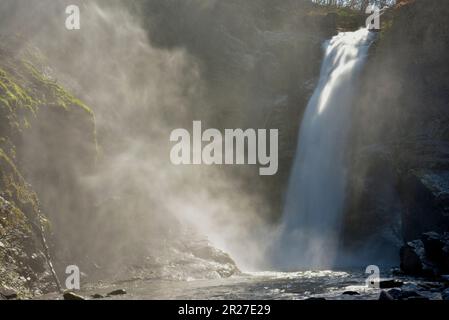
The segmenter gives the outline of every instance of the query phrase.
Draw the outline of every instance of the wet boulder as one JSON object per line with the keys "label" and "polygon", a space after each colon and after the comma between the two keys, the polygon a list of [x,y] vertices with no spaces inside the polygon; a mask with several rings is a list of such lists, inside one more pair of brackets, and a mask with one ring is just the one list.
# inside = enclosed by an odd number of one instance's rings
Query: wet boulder
{"label": "wet boulder", "polygon": [[395,288],[394,289],[388,290],[387,293],[395,300],[407,300],[417,298],[421,298],[422,296],[416,292],[411,290],[403,290]]}
{"label": "wet boulder", "polygon": [[107,296],[114,296],[125,295],[127,294],[126,290],[122,289],[118,289],[116,290],[115,290],[107,294]]}
{"label": "wet boulder", "polygon": [[409,242],[400,249],[400,264],[401,270],[405,273],[409,275],[422,276],[433,276],[436,274],[435,270],[435,266],[427,259],[423,242],[420,240],[415,240]]}
{"label": "wet boulder", "polygon": [[[404,208],[402,215],[403,232],[403,236],[406,241],[410,241],[415,239],[419,239],[424,232],[433,231],[440,233],[446,232],[449,221],[449,185],[447,182],[449,178],[449,171],[445,170],[415,169],[417,170],[411,170],[406,174],[401,177],[399,184],[401,198]],[[416,157],[426,158],[426,148],[431,148],[427,145],[418,150],[422,151]],[[436,162],[435,155],[430,158]]]}
{"label": "wet boulder", "polygon": [[386,280],[381,280],[379,283],[379,287],[382,289],[386,289],[402,287],[404,283],[401,281],[393,279],[384,279]]}
{"label": "wet boulder", "polygon": [[449,300],[449,288],[445,290],[441,293],[442,299],[443,300]]}
{"label": "wet boulder", "polygon": [[0,299],[2,298],[7,300],[16,299],[18,298],[18,295],[16,291],[10,288],[4,287],[0,287]]}
{"label": "wet boulder", "polygon": [[208,241],[201,241],[194,241],[191,245],[189,249],[195,258],[198,258],[211,265],[214,265],[217,273],[223,278],[227,278],[240,272],[234,260],[226,253],[212,246]]}
{"label": "wet boulder", "polygon": [[426,257],[436,265],[439,274],[445,274],[449,272],[449,232],[442,235],[435,232],[427,232],[429,233],[424,233],[421,237],[424,246]]}
{"label": "wet boulder", "polygon": [[381,292],[378,300],[381,301],[391,301],[395,300],[393,296],[387,292],[383,290]]}
{"label": "wet boulder", "polygon": [[435,232],[428,232],[421,235],[421,239],[412,241],[403,246],[400,251],[401,265],[401,269],[405,274],[420,276],[440,276],[449,272],[449,233],[440,234]]}
{"label": "wet boulder", "polygon": [[79,301],[86,300],[85,298],[73,292],[68,291],[69,292],[65,292],[63,295],[64,300],[75,301]]}

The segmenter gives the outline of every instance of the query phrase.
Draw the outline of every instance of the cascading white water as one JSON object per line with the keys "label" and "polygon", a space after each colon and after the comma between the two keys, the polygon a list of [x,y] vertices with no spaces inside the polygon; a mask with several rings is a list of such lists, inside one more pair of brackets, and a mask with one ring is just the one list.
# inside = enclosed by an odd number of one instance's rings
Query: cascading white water
{"label": "cascading white water", "polygon": [[299,134],[298,148],[291,175],[283,214],[282,235],[275,254],[276,264],[284,268],[327,268],[332,266],[336,258],[345,193],[346,179],[346,168],[345,159],[348,130],[350,124],[353,99],[356,90],[358,77],[374,35],[365,28],[354,32],[340,33],[325,43],[325,55],[318,85],[308,104]]}

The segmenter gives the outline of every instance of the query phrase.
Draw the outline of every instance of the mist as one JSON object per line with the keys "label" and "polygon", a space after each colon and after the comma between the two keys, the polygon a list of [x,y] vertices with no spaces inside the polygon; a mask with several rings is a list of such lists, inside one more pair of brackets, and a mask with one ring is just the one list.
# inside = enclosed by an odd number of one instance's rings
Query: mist
{"label": "mist", "polygon": [[[40,170],[51,163],[38,163],[49,159],[33,157],[43,137],[36,134],[28,137],[23,143],[22,149],[27,151],[23,158],[29,179],[40,191],[43,209],[53,223],[51,230],[56,241],[56,256],[64,261],[82,265],[95,265],[112,270],[148,257],[171,257],[171,243],[193,239],[208,239],[215,246],[229,253],[242,269],[255,269],[262,262],[265,248],[269,241],[270,227],[259,216],[265,200],[259,196],[247,193],[238,178],[222,167],[206,166],[173,166],[170,161],[170,132],[177,128],[188,128],[195,119],[214,119],[214,110],[204,97],[205,85],[198,59],[181,47],[161,48],[152,45],[139,17],[120,1],[6,1],[2,2],[2,12],[14,12],[2,24],[27,41],[22,50],[28,50],[31,45],[51,63],[51,69],[44,70],[48,77],[62,84],[92,108],[95,116],[97,152],[94,168],[87,169],[82,165],[84,154],[66,160],[58,171],[72,171],[76,181],[67,186],[60,180],[42,182]],[[81,7],[81,31],[65,30],[65,6],[76,3]],[[83,143],[81,137],[73,136],[77,144]],[[204,2],[199,1],[197,7],[203,7]],[[61,153],[65,150],[52,150]]]}

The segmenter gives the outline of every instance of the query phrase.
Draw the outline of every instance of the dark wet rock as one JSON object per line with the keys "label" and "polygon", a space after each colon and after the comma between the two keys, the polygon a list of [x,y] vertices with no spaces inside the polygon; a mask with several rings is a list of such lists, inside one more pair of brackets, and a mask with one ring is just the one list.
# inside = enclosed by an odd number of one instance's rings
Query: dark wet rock
{"label": "dark wet rock", "polygon": [[103,295],[99,294],[95,294],[91,295],[91,298],[94,299],[102,299],[105,297]]}
{"label": "dark wet rock", "polygon": [[[449,176],[449,171],[445,170],[421,169],[412,169],[400,179],[400,186],[402,198],[405,208],[402,219],[403,225],[403,236],[406,241],[417,239],[425,232],[432,230],[439,232],[447,231],[449,206],[449,184],[447,183]],[[426,159],[426,148],[429,148],[428,144],[424,144],[421,148],[423,148],[421,157]],[[430,246],[436,243],[431,241]],[[420,153],[417,149],[415,152]],[[431,236],[429,240],[433,240]]]}
{"label": "dark wet rock", "polygon": [[419,295],[420,296],[414,296],[406,299],[404,299],[409,301],[414,300],[431,300],[427,297],[426,297]]}
{"label": "dark wet rock", "polygon": [[440,282],[425,282],[423,283],[419,283],[418,286],[420,288],[423,290],[425,290],[435,292],[439,292],[443,290],[444,289],[444,285]]}
{"label": "dark wet rock", "polygon": [[406,274],[418,276],[434,277],[449,272],[449,233],[439,234],[435,232],[428,232],[421,235],[420,240],[416,240],[409,242],[401,248],[400,254],[401,260],[401,268]]}
{"label": "dark wet rock", "polygon": [[389,290],[386,292],[395,300],[407,300],[411,298],[422,297],[421,295],[414,291],[410,290],[406,290],[396,289],[397,288]]}
{"label": "dark wet rock", "polygon": [[441,293],[441,295],[443,300],[449,300],[449,288],[445,290]]}
{"label": "dark wet rock", "polygon": [[449,272],[449,233],[445,233],[442,235],[435,232],[430,232],[422,234],[421,238],[424,245],[426,257],[436,265],[438,269],[438,274],[444,274]]}
{"label": "dark wet rock", "polygon": [[391,270],[391,274],[394,276],[403,276],[405,275],[403,271],[399,268],[392,268]]}
{"label": "dark wet rock", "polygon": [[378,300],[381,301],[391,301],[395,300],[394,297],[392,297],[389,293],[385,291],[381,291],[380,295]]}
{"label": "dark wet rock", "polygon": [[385,280],[381,280],[379,283],[379,287],[382,289],[386,289],[402,287],[404,283],[401,281],[393,279],[389,279]]}
{"label": "dark wet rock", "polygon": [[127,294],[126,290],[122,289],[118,289],[116,290],[115,290],[107,294],[107,296],[114,296],[125,295]]}
{"label": "dark wet rock", "polygon": [[431,262],[427,259],[423,242],[420,240],[415,240],[409,242],[400,249],[401,270],[405,273],[409,275],[422,276],[435,276],[435,268]]}
{"label": "dark wet rock", "polygon": [[346,291],[342,293],[343,295],[356,296],[361,294],[355,291]]}
{"label": "dark wet rock", "polygon": [[0,296],[7,300],[16,299],[18,298],[18,293],[14,290],[9,288],[1,287],[0,288]]}
{"label": "dark wet rock", "polygon": [[241,273],[237,266],[234,260],[226,253],[214,247],[207,241],[202,240],[200,241],[193,242],[191,247],[189,248],[194,256],[203,260],[219,266],[215,271],[223,278],[227,278],[233,275]]}
{"label": "dark wet rock", "polygon": [[440,254],[442,249],[444,246],[444,241],[442,241],[442,236],[439,234],[435,232],[429,232],[422,234],[421,239],[423,243],[426,252],[426,256],[430,259],[435,260],[439,258],[440,258]]}
{"label": "dark wet rock", "polygon": [[77,301],[87,300],[85,298],[80,295],[76,294],[72,292],[65,292],[63,295],[64,300]]}
{"label": "dark wet rock", "polygon": [[387,291],[388,295],[392,297],[395,300],[399,300],[402,294],[402,290],[398,289],[392,289]]}
{"label": "dark wet rock", "polygon": [[326,301],[326,299],[322,297],[312,297],[305,299],[305,301]]}
{"label": "dark wet rock", "polygon": [[230,256],[226,253],[210,245],[208,241],[201,239],[192,243],[190,249],[193,255],[199,258],[206,260],[211,260],[217,262],[221,264],[233,264],[234,262]]}

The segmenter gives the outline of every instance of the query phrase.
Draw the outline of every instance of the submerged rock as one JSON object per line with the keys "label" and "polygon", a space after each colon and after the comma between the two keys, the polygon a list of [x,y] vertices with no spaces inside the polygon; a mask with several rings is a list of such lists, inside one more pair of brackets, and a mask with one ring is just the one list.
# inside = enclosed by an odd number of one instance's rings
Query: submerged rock
{"label": "submerged rock", "polygon": [[428,261],[426,257],[424,245],[421,240],[415,240],[410,242],[409,242],[400,249],[400,257],[401,265],[400,263],[401,270],[405,273],[410,275],[421,276],[435,276],[435,271],[433,265]]}
{"label": "submerged rock", "polygon": [[3,297],[8,300],[15,299],[19,298],[18,297],[18,295],[16,291],[12,289],[3,287],[0,287],[0,297]]}
{"label": "submerged rock", "polygon": [[[449,172],[444,170],[422,169],[411,170],[402,177],[400,184],[402,198],[405,208],[403,215],[403,235],[406,241],[417,239],[425,232],[432,230],[440,232],[447,231],[449,206],[449,184],[446,182],[449,177]],[[426,158],[424,149],[421,155],[417,150],[416,158]],[[432,236],[430,233],[428,237],[421,238],[426,239],[432,240]],[[429,148],[426,144],[422,149]]]}
{"label": "submerged rock", "polygon": [[65,292],[63,295],[64,300],[77,301],[87,300],[85,298],[80,295],[76,294],[72,292]]}
{"label": "submerged rock", "polygon": [[409,290],[392,289],[387,291],[387,293],[395,300],[407,300],[411,298],[415,298],[422,297],[421,295],[414,291]]}
{"label": "submerged rock", "polygon": [[443,300],[449,300],[449,288],[445,290],[441,293],[442,299]]}
{"label": "submerged rock", "polygon": [[379,283],[379,287],[382,289],[386,289],[402,287],[404,283],[402,281],[391,279],[387,279],[389,280],[381,280]]}
{"label": "submerged rock", "polygon": [[112,296],[125,295],[127,294],[126,290],[122,289],[118,289],[116,290],[115,290],[107,294],[107,296]]}
{"label": "submerged rock", "polygon": [[410,275],[432,277],[439,276],[448,272],[449,272],[449,233],[439,234],[435,232],[428,232],[421,235],[421,240],[416,240],[409,242],[401,248],[400,254],[401,262],[401,270]]}
{"label": "submerged rock", "polygon": [[391,301],[395,300],[389,293],[385,291],[381,291],[380,295],[378,300],[381,301]]}
{"label": "submerged rock", "polygon": [[421,238],[424,245],[425,253],[427,258],[435,264],[438,269],[438,274],[444,274],[449,272],[449,233],[445,233],[443,236],[435,232],[429,232],[423,234]]}

